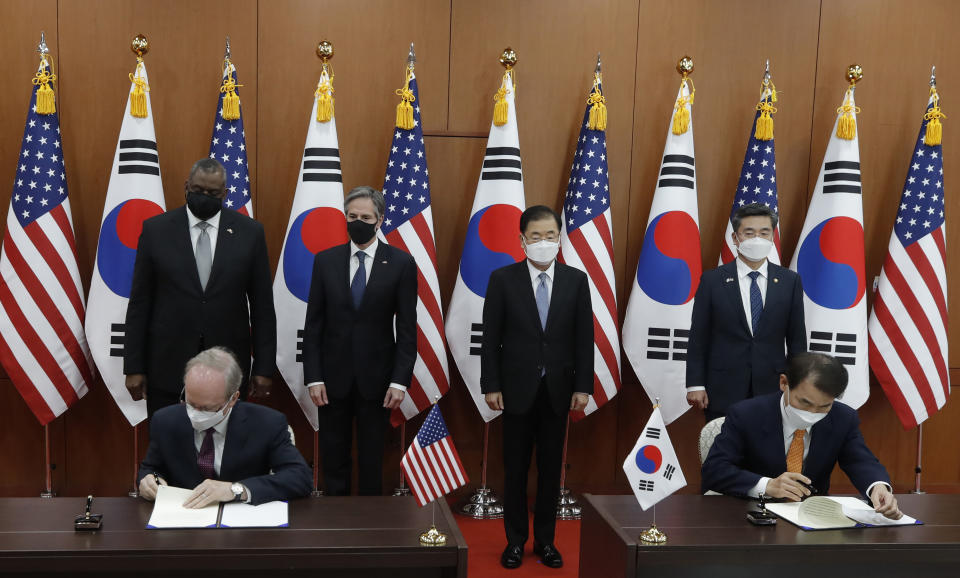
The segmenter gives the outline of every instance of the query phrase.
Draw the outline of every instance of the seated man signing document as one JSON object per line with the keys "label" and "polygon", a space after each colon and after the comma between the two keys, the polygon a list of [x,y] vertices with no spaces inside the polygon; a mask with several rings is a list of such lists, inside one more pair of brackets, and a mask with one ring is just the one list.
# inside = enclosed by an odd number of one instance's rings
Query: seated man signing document
{"label": "seated man signing document", "polygon": [[187,362],[184,377],[184,398],[180,404],[163,408],[153,415],[150,425],[150,446],[138,474],[140,496],[148,500],[155,500],[158,484],[194,489],[183,505],[189,508],[201,508],[214,503],[236,501],[257,504],[306,496],[311,491],[312,473],[300,453],[291,443],[285,416],[275,410],[254,404],[238,401],[242,372],[234,356],[225,348],[215,347],[201,352]]}
{"label": "seated man signing document", "polygon": [[833,356],[817,353],[801,353],[790,357],[786,373],[780,376],[780,394],[770,394],[742,401],[732,406],[702,468],[702,489],[738,496],[756,498],[762,494],[768,497],[799,501],[815,492],[821,495],[827,494],[834,465],[839,464],[859,492],[870,499],[876,511],[891,519],[898,519],[902,516],[892,490],[887,472],[867,447],[859,429],[859,420],[855,409],[834,401],[844,393],[848,379],[846,369]]}

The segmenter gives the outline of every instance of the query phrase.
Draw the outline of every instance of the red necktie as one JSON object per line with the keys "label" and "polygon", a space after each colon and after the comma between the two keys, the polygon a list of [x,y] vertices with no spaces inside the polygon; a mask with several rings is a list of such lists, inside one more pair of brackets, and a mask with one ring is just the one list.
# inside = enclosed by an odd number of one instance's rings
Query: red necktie
{"label": "red necktie", "polygon": [[216,477],[214,466],[215,454],[213,438],[214,428],[207,429],[199,452],[197,457],[197,461],[201,474],[204,479],[215,479]]}

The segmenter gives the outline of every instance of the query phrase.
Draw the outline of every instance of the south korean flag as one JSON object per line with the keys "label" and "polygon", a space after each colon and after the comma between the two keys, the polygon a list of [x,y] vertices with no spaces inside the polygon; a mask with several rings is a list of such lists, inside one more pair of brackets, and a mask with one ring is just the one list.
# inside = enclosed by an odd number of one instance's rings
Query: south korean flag
{"label": "south korean flag", "polygon": [[687,484],[665,426],[659,405],[656,405],[648,421],[630,454],[626,458],[623,464],[623,468],[632,489],[642,509],[645,510]]}

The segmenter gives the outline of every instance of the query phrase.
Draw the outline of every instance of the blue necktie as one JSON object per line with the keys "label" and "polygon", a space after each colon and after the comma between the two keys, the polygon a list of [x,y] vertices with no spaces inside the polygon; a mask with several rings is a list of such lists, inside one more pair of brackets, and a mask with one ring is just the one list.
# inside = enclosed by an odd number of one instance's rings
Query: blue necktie
{"label": "blue necktie", "polygon": [[536,290],[536,302],[542,328],[545,329],[549,306],[549,295],[546,283],[548,275],[543,271],[539,276],[540,281]]}
{"label": "blue necktie", "polygon": [[359,266],[353,278],[351,285],[351,292],[355,309],[359,309],[362,300],[366,285],[366,274],[364,262],[366,255],[363,251],[357,251],[356,256],[359,262]]}
{"label": "blue necktie", "polygon": [[750,295],[751,314],[752,326],[752,331],[755,336],[758,325],[763,308],[763,301],[760,289],[757,280],[760,274],[758,271],[752,271],[747,275],[751,278]]}

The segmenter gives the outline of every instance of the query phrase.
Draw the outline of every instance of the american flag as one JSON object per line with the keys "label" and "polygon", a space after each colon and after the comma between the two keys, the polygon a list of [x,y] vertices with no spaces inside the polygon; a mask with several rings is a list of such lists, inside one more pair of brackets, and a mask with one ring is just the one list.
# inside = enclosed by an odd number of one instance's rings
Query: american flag
{"label": "american flag", "polygon": [[437,405],[433,405],[413,442],[401,460],[401,466],[408,484],[419,503],[422,506],[467,484],[469,480],[454,446],[452,439]]}
{"label": "american flag", "polygon": [[[756,136],[756,123],[761,114],[759,106],[751,130],[733,204],[721,246],[720,265],[734,260],[736,256],[736,249],[732,239],[733,230],[732,225],[733,216],[739,208],[747,204],[758,203],[768,206],[778,214],[778,194],[776,180],[776,168],[774,139],[760,141]],[[774,237],[775,250],[767,257],[772,263],[779,264],[780,237],[778,224]],[[772,102],[773,90],[765,85],[761,97],[761,104]]]}
{"label": "american flag", "polygon": [[391,416],[392,424],[398,425],[423,411],[449,390],[448,370],[443,317],[441,310],[429,182],[420,112],[418,88],[411,64],[409,87],[414,96],[414,126],[410,131],[395,127],[383,188],[386,205],[386,211],[381,229],[388,243],[409,253],[414,257],[418,270],[417,336],[417,357],[411,384],[403,401]]}
{"label": "american flag", "polygon": [[[913,153],[869,322],[869,363],[905,429],[911,428],[923,422],[946,403],[950,392],[947,367],[948,351],[946,258],[942,145],[925,145],[924,136],[929,120],[924,119]],[[936,96],[932,97],[927,110],[932,110]]]}
{"label": "american flag", "polygon": [[[247,161],[242,111],[241,106],[239,119],[226,121],[223,117],[223,108],[225,92],[221,92],[218,101],[217,110],[209,153],[210,158],[220,161],[226,169],[226,178],[227,194],[223,205],[253,218],[253,207]],[[236,67],[227,58],[222,78],[232,77],[233,81],[237,82]],[[235,89],[239,97],[239,88]]]}
{"label": "american flag", "polygon": [[[605,131],[589,129],[590,107],[588,103],[573,160],[562,213],[562,226],[561,249],[563,262],[584,271],[588,275],[594,314],[595,365],[594,392],[583,413],[575,413],[571,417],[576,420],[590,414],[616,395],[620,387],[620,346],[613,260],[612,224],[610,216],[610,193]],[[600,72],[595,75],[595,92],[602,94]]]}
{"label": "american flag", "polygon": [[[36,112],[37,92],[39,87],[35,87],[28,112],[7,220],[7,228],[0,255],[0,361],[9,377],[39,421],[45,425],[61,414],[87,392],[92,376],[90,355],[84,332],[85,309],[75,247],[75,241],[65,175],[58,114],[40,115]],[[44,59],[41,72],[47,67]]]}

